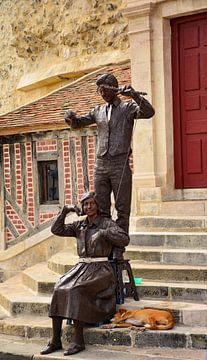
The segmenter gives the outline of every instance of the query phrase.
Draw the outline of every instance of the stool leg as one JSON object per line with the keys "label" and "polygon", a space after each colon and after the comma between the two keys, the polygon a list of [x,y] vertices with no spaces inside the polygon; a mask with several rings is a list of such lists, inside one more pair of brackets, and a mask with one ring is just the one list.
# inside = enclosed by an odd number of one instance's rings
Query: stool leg
{"label": "stool leg", "polygon": [[124,288],[122,272],[122,268],[117,265],[117,279],[118,287],[117,285],[118,295],[117,304],[121,305],[124,304]]}
{"label": "stool leg", "polygon": [[121,264],[116,261],[117,260],[113,260],[112,259],[111,264],[113,268],[116,282],[116,292],[115,290],[116,298],[116,304],[121,305],[124,303],[124,287],[122,273],[122,268]]}
{"label": "stool leg", "polygon": [[125,265],[126,265],[126,268],[128,275],[130,283],[131,289],[133,296],[134,300],[139,301],[139,298],[137,290],[135,284],[133,274],[131,268],[131,267],[128,261],[127,261]]}

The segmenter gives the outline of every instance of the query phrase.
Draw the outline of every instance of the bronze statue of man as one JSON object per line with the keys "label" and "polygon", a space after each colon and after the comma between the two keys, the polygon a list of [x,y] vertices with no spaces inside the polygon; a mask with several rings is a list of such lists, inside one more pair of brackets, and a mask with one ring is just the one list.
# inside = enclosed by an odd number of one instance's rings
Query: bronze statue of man
{"label": "bronze statue of man", "polygon": [[[105,105],[98,105],[90,112],[86,116],[77,117],[75,113],[69,110],[65,114],[65,121],[74,129],[83,127],[95,123],[97,124],[98,134],[98,142],[94,172],[94,185],[100,207],[100,212],[102,216],[111,217],[111,192],[113,192],[115,200],[115,207],[117,211],[117,224],[128,232],[129,228],[129,220],[131,203],[132,175],[128,160],[131,153],[131,143],[134,120],[140,118],[151,118],[154,114],[154,110],[151,104],[142,96],[140,92],[135,91],[130,85],[119,88],[117,79],[111,72],[98,76],[96,83],[98,91],[106,103]],[[118,93],[124,95],[132,99],[131,101],[123,101],[118,97]],[[115,248],[114,255],[115,259],[119,257]]]}

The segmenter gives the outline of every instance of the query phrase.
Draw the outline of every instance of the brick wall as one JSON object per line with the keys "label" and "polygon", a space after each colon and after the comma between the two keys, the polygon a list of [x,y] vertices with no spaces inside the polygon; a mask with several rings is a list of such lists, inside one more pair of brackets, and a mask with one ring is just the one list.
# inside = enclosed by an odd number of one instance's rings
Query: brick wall
{"label": "brick wall", "polygon": [[63,163],[64,173],[63,171],[64,176],[65,188],[64,187],[65,200],[65,204],[69,205],[70,204],[72,203],[71,184],[71,180],[70,155],[69,148],[70,144],[69,140],[65,140],[64,142],[63,140]]}
{"label": "brick wall", "polygon": [[15,159],[16,173],[15,171],[16,177],[15,181],[16,183],[16,201],[19,207],[22,209],[23,202],[23,198],[22,185],[23,185],[21,180],[22,174],[21,163],[20,148],[20,144],[15,144]]}
{"label": "brick wall", "polygon": [[3,154],[4,172],[4,185],[6,190],[10,193],[11,193],[11,187],[10,170],[10,160],[9,147],[8,145],[4,145],[3,148]]}
{"label": "brick wall", "polygon": [[45,152],[57,151],[57,140],[55,139],[51,139],[53,140],[46,140],[38,141],[36,144],[36,150],[38,153]]}

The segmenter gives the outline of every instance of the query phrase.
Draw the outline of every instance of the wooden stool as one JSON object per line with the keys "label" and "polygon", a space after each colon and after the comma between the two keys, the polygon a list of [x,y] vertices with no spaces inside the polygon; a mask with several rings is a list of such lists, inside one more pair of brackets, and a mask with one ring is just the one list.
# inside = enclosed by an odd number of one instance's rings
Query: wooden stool
{"label": "wooden stool", "polygon": [[[128,260],[122,259],[124,260],[116,260],[116,259],[110,261],[112,265],[115,274],[116,282],[116,303],[120,305],[124,303],[124,298],[127,297],[133,297],[135,301],[139,301],[139,298],[135,284],[131,267]],[[129,281],[130,282],[124,282],[123,279],[123,271],[126,271],[128,275]]]}

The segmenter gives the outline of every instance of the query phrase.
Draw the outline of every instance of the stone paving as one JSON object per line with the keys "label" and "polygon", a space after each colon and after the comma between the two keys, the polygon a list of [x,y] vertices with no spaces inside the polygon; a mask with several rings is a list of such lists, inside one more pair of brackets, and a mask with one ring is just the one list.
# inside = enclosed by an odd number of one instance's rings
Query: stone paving
{"label": "stone paving", "polygon": [[125,359],[130,360],[207,360],[207,350],[193,350],[173,349],[167,348],[163,349],[157,348],[147,348],[143,349],[114,346],[86,346],[86,350],[78,354],[72,356],[72,358],[63,356],[63,351],[58,351],[49,355],[41,356],[39,353],[43,345],[43,342],[31,341],[27,340],[23,341],[22,338],[18,337],[1,335],[0,340],[0,360],[58,360],[62,359],[89,360],[99,360],[103,359],[112,360],[116,359],[121,360]]}

